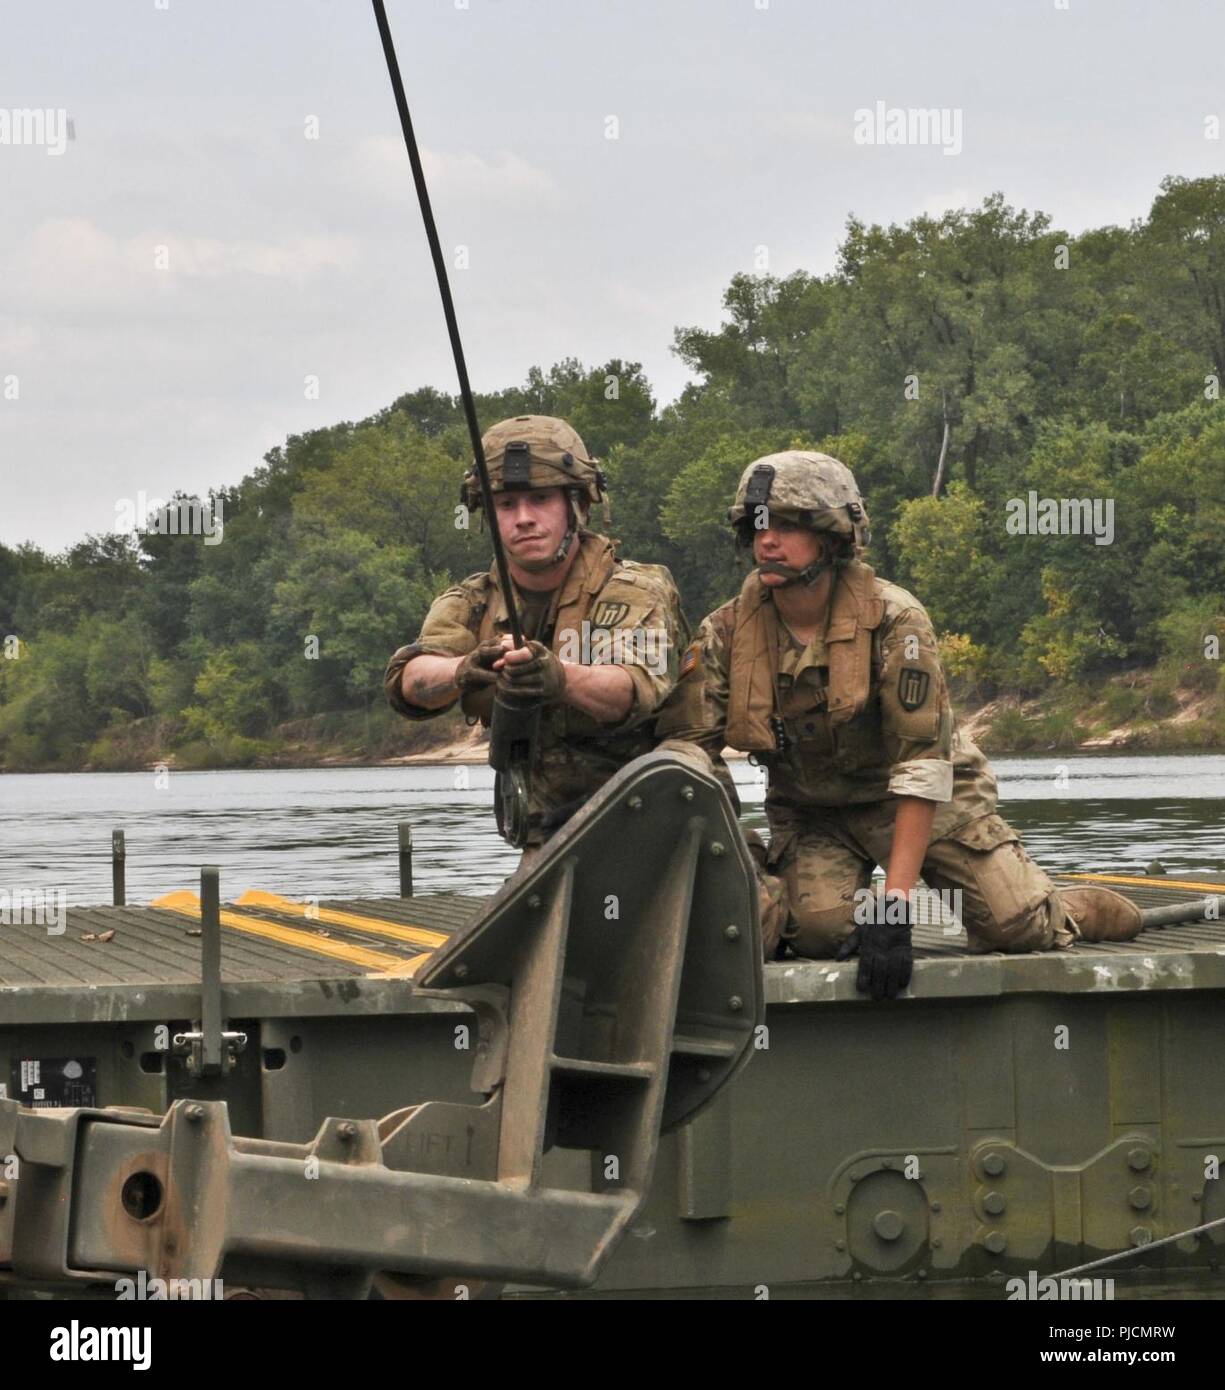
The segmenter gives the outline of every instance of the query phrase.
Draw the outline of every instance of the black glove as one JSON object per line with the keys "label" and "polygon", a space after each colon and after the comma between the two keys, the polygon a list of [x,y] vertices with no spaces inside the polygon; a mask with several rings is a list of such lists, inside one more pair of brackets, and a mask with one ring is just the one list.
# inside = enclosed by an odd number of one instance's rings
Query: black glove
{"label": "black glove", "polygon": [[894,998],[909,985],[912,975],[913,958],[909,902],[902,899],[887,900],[880,896],[875,903],[874,921],[858,926],[837,952],[836,959],[845,961],[858,953],[859,959],[856,987],[860,992],[869,993],[875,1001]]}

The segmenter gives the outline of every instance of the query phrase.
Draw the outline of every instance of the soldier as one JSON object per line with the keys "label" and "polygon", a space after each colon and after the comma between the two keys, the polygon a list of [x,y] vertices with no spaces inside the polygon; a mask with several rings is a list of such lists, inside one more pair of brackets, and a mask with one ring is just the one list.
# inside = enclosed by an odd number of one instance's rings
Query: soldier
{"label": "soldier", "polygon": [[[768,960],[782,935],[802,957],[859,957],[857,987],[876,998],[893,997],[911,980],[911,892],[920,873],[932,889],[961,891],[961,915],[973,950],[1014,952],[1068,947],[1076,940],[1127,940],[1140,930],[1139,910],[1120,895],[1101,888],[1060,889],[1028,858],[1015,831],[996,813],[997,782],[981,751],[957,729],[929,616],[914,596],[877,576],[861,559],[869,522],[854,477],[842,463],[821,453],[790,451],[762,458],[744,470],[729,518],[755,565],[736,598],[709,615],[682,660],[677,686],[659,721],[660,735],[699,743],[726,777],[720,754],[725,743],[755,756],[770,771],[766,810],[772,836],[766,864],[783,880],[785,910],[762,922]],[[873,866],[885,868],[884,898],[868,893]]]}
{"label": "soldier", "polygon": [[[465,579],[436,598],[417,640],[393,654],[383,680],[390,704],[407,719],[429,719],[451,708],[458,698],[468,718],[490,724],[495,685],[500,681],[518,703],[535,698],[544,707],[530,771],[530,847],[538,846],[623,765],[653,747],[653,716],[672,687],[683,622],[675,584],[667,568],[619,559],[611,541],[586,529],[591,503],[603,499],[604,477],[576,432],[563,420],[544,416],[522,416],[496,424],[483,438],[499,532],[505,549],[526,646],[514,650],[506,604],[495,569]],[[475,468],[465,475],[460,498],[471,511],[482,505]]]}

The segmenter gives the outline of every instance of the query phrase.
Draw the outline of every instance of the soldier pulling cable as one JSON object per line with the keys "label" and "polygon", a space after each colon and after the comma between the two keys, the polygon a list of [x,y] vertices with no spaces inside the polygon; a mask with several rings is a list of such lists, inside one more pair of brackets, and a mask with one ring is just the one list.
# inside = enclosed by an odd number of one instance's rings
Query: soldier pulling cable
{"label": "soldier pulling cable", "polygon": [[[493,517],[493,495],[445,264],[383,0],[372,2],[440,291],[466,419],[474,455],[475,470],[486,515]],[[528,775],[539,726],[541,702],[530,690],[503,690],[500,685],[495,694],[490,740],[489,762],[497,774],[496,797],[499,827],[512,845],[522,848],[528,841]],[[524,643],[499,527],[491,524],[490,530],[496,568],[507,609],[507,617],[515,648],[522,648]],[[480,675],[488,675],[492,684],[494,662],[503,656],[500,644],[492,644],[473,655]],[[465,492],[463,502],[471,507],[475,499]]]}

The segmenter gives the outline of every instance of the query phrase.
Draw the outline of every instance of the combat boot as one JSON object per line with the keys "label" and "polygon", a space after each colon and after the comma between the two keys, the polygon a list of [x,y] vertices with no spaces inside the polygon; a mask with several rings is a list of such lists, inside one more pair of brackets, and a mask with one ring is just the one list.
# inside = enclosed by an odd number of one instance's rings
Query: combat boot
{"label": "combat boot", "polygon": [[1059,897],[1067,915],[1075,924],[1083,941],[1090,942],[1113,941],[1130,941],[1138,935],[1143,926],[1140,910],[1134,904],[1118,893],[1102,887],[1085,887],[1069,888],[1059,887]]}

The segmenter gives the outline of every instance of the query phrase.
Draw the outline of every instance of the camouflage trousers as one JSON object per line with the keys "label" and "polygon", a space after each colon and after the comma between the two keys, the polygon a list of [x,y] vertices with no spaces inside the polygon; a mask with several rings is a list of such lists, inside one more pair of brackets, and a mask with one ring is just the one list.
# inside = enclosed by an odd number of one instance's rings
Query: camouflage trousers
{"label": "camouflage trousers", "polygon": [[[764,886],[759,891],[766,959],[772,959],[780,939],[787,940],[798,955],[813,958],[831,958],[855,928],[856,894],[869,887],[874,865],[888,866],[897,803],[891,801],[862,807],[787,809],[767,808],[773,833],[768,860],[770,877],[781,889],[781,903],[772,904]],[[973,952],[1015,952],[1069,948],[1078,932],[1065,913],[1052,880],[1028,857],[1015,831],[997,814],[981,816],[929,844],[921,869],[925,884],[940,893],[952,891]]]}

